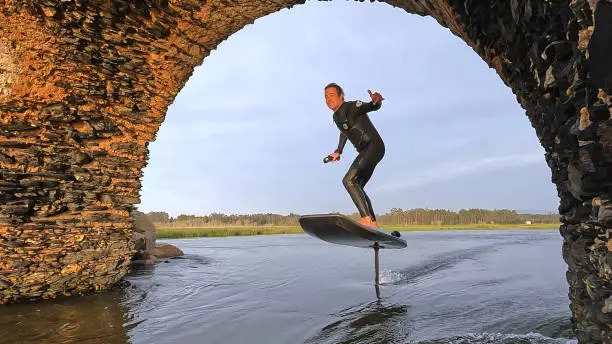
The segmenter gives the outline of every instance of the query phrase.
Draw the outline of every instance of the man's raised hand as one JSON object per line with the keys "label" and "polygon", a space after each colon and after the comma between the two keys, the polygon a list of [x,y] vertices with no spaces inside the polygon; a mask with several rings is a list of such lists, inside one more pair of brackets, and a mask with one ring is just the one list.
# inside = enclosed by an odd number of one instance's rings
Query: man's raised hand
{"label": "man's raised hand", "polygon": [[379,94],[381,93],[375,92],[374,94],[370,91],[372,90],[368,90],[368,92],[372,100],[373,104],[376,104],[383,100],[385,99]]}

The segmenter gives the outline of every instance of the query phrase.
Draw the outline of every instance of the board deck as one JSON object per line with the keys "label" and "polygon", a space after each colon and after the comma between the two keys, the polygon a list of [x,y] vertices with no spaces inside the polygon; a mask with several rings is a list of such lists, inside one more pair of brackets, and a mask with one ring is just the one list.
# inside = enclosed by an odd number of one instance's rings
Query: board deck
{"label": "board deck", "polygon": [[336,244],[366,248],[372,248],[376,242],[380,248],[398,249],[407,247],[406,241],[398,237],[394,236],[390,233],[381,229],[362,225],[357,221],[349,217],[339,214],[313,214],[311,215],[304,215],[299,218],[299,222],[303,230],[308,234],[319,239]]}

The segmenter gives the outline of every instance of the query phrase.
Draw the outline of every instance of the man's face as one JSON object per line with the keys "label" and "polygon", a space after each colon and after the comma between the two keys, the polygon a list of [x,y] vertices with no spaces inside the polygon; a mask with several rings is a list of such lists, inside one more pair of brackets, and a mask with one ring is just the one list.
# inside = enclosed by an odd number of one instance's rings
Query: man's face
{"label": "man's face", "polygon": [[325,89],[325,95],[326,103],[329,108],[334,111],[342,104],[344,100],[343,95],[339,95],[335,87],[329,87]]}

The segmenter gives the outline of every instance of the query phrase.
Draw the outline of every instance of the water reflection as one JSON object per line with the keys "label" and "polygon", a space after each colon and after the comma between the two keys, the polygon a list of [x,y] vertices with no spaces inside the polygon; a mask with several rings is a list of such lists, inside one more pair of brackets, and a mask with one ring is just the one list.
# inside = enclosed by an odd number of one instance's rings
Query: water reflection
{"label": "water reflection", "polygon": [[130,278],[146,277],[147,276],[151,277],[153,274],[155,270],[155,264],[151,264],[142,262],[144,263],[133,263],[131,267],[131,270],[127,277]]}
{"label": "water reflection", "polygon": [[[0,306],[0,343],[41,344],[49,343],[58,344],[76,343],[107,344],[121,344],[130,343],[129,331],[138,324],[132,321],[129,308],[133,303],[146,297],[145,293],[131,285],[129,281],[125,280],[112,290],[105,292],[91,295],[70,297],[59,297],[53,300],[44,300],[32,303],[23,303]],[[133,264],[131,271],[126,277],[130,280],[135,280],[153,277],[156,264]]]}
{"label": "water reflection", "polygon": [[29,303],[1,306],[0,311],[0,343],[42,344],[49,343],[57,344],[62,343],[120,344],[129,343],[128,328],[123,326],[126,320],[126,310],[121,304],[122,285],[119,290],[93,295],[78,297],[64,297],[53,300],[47,300],[34,303]]}
{"label": "water reflection", "polygon": [[362,343],[380,344],[385,343],[404,343],[410,335],[411,329],[410,319],[408,315],[408,306],[391,304],[386,306],[381,298],[370,303],[357,306],[346,309],[332,316],[340,318],[340,319],[323,327],[318,334],[306,340],[305,343],[309,344],[320,343],[337,343],[341,344]]}

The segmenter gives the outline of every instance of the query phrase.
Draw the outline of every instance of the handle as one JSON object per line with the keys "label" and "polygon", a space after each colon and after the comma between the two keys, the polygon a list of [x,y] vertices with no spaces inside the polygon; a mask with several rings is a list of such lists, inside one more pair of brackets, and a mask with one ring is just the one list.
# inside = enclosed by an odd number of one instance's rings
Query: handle
{"label": "handle", "polygon": [[[327,155],[329,156],[326,156],[323,160],[324,163],[328,163],[328,162],[332,161],[332,159],[331,155]],[[340,157],[338,157],[338,160],[340,160]]]}

